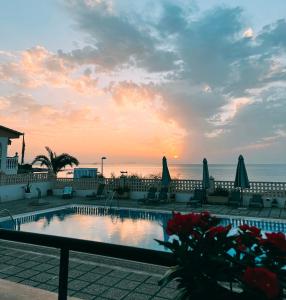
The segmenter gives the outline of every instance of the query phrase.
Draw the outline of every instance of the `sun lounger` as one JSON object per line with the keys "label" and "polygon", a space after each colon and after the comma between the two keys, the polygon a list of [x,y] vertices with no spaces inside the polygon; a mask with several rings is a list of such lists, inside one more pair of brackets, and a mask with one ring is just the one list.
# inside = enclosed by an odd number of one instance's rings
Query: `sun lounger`
{"label": "sun lounger", "polygon": [[272,200],[271,207],[279,207],[278,202],[276,198],[275,198]]}
{"label": "sun lounger", "polygon": [[148,192],[146,196],[143,200],[144,203],[153,202],[158,202],[158,200],[156,196],[157,190],[157,188],[153,186],[151,186],[148,191]]}
{"label": "sun lounger", "polygon": [[228,205],[231,206],[235,206],[237,207],[241,205],[241,195],[239,190],[232,190],[230,193],[229,197],[228,198]]}
{"label": "sun lounger", "polygon": [[250,199],[249,203],[249,207],[260,207],[260,208],[264,207],[262,196],[263,195],[257,194],[253,194],[251,198]]}
{"label": "sun lounger", "polygon": [[204,197],[204,190],[200,189],[195,189],[194,192],[193,196],[190,199],[187,203],[187,206],[202,206],[203,201]]}
{"label": "sun lounger", "polygon": [[96,194],[92,197],[95,200],[105,199],[106,198],[105,189],[105,185],[104,183],[100,183],[98,186]]}
{"label": "sun lounger", "polygon": [[64,187],[63,191],[62,198],[67,199],[72,198],[73,196],[73,194],[74,192],[72,187]]}
{"label": "sun lounger", "polygon": [[168,202],[168,194],[169,188],[167,187],[161,187],[161,188],[158,195],[158,202]]}

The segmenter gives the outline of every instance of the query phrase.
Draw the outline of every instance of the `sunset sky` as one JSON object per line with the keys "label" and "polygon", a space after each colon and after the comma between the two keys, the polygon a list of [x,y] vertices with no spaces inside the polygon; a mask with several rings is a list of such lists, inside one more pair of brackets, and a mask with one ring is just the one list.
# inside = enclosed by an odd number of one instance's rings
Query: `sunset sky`
{"label": "sunset sky", "polygon": [[[211,163],[236,163],[239,153],[243,154],[249,163],[277,163],[286,161],[286,0],[265,1],[257,0],[155,0],[50,0],[46,1],[32,0],[0,1],[0,124],[25,133],[27,161],[45,151],[44,147],[49,146],[58,153],[67,152],[75,156],[82,162],[98,162],[103,155],[108,157],[109,162],[160,162],[162,156],[167,155],[169,162],[188,163],[198,163],[206,156]],[[10,154],[20,150],[21,140],[15,140],[10,148]]]}

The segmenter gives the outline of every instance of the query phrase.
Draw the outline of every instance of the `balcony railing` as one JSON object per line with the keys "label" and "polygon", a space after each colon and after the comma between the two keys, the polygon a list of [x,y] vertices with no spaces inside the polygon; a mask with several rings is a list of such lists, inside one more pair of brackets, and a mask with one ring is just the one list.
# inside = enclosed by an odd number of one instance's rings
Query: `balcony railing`
{"label": "balcony railing", "polygon": [[15,157],[7,157],[6,162],[6,173],[9,174],[17,174],[18,166],[18,156],[13,156]]}
{"label": "balcony railing", "polygon": [[75,251],[84,253],[88,253],[135,261],[152,264],[166,266],[171,266],[176,264],[175,260],[171,253],[132,247],[91,241],[72,238],[63,237],[25,232],[13,231],[2,229],[0,229],[0,239],[49,247],[60,249],[60,260],[59,277],[58,296],[58,300],[67,300],[68,279],[69,251]]}

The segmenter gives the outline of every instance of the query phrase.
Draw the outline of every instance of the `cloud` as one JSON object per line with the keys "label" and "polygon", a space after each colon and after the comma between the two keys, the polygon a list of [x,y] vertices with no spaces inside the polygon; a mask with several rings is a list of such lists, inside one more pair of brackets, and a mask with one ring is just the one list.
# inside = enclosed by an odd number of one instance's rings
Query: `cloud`
{"label": "cloud", "polygon": [[156,72],[173,70],[177,66],[173,63],[177,60],[175,54],[171,49],[161,48],[162,44],[156,34],[152,29],[151,23],[149,27],[144,18],[144,25],[139,15],[133,16],[119,10],[117,11],[111,10],[106,1],[94,1],[92,6],[89,3],[81,1],[72,1],[72,4],[68,1],[68,8],[75,21],[78,28],[88,35],[89,41],[89,46],[75,50],[70,53],[60,53],[65,57],[77,62],[92,62],[96,64],[98,68],[105,70],[112,70],[115,68],[121,68],[126,64],[130,65],[134,64],[139,67],[143,66],[151,72]]}
{"label": "cloud", "polygon": [[110,85],[109,90],[112,95],[114,101],[120,105],[130,106],[135,105],[138,103],[144,105],[155,108],[162,107],[162,98],[160,94],[156,94],[155,90],[152,90],[151,85],[141,85],[128,81],[123,81],[118,84]]}
{"label": "cloud", "polygon": [[99,116],[94,115],[92,108],[83,105],[78,107],[69,102],[64,105],[48,105],[42,104],[38,101],[31,95],[23,93],[18,93],[0,97],[0,112],[1,118],[8,116],[7,120],[11,122],[11,118],[18,123],[22,120],[25,123],[30,121],[28,120],[33,120],[33,122],[37,123],[37,126],[46,125],[53,125],[66,123],[69,124],[75,124],[78,122],[83,122],[87,121],[96,122],[99,120]]}
{"label": "cloud", "polygon": [[93,93],[100,92],[96,90],[97,84],[97,80],[93,79],[90,75],[80,70],[71,62],[60,57],[41,46],[37,46],[21,52],[15,60],[0,64],[0,78],[9,82],[25,88],[32,88],[32,89],[44,86],[51,86],[57,88],[61,88],[68,87],[80,93]]}
{"label": "cloud", "polygon": [[210,132],[206,132],[205,135],[207,138],[215,138],[219,136],[225,132],[225,130],[220,128],[221,129],[215,129]]}
{"label": "cloud", "polygon": [[246,38],[250,38],[250,39],[254,37],[254,32],[252,28],[250,28],[246,29],[243,33],[243,37]]}
{"label": "cloud", "polygon": [[[65,118],[89,121],[96,117],[94,112],[97,107],[106,112],[99,117],[108,123],[106,131],[111,129],[113,138],[115,132],[138,141],[131,132],[135,128],[140,127],[140,136],[146,128],[143,140],[149,146],[155,142],[161,145],[159,149],[174,148],[175,143],[181,145],[175,150],[186,162],[191,155],[196,162],[203,156],[208,156],[212,159],[230,159],[242,148],[247,154],[255,156],[257,150],[263,156],[272,146],[277,156],[285,146],[285,139],[283,135],[286,125],[285,119],[286,109],[286,20],[282,19],[270,24],[266,24],[260,31],[253,28],[242,7],[220,6],[214,7],[206,11],[200,11],[186,1],[140,1],[68,0],[65,7],[73,21],[76,28],[83,34],[84,40],[82,48],[78,46],[70,51],[59,50],[56,54],[40,45],[10,56],[3,52],[0,67],[0,79],[8,84],[16,86],[19,90],[62,89],[77,91],[82,97],[72,109],[61,110],[56,119]],[[34,110],[50,116],[57,113],[52,105],[39,106],[39,101],[24,100],[18,96],[31,113]],[[8,109],[13,101],[3,96],[0,100],[0,107]],[[160,140],[161,135],[166,135],[166,143]],[[154,124],[169,129],[155,129]],[[111,120],[116,120],[116,127]],[[145,136],[151,134],[150,140]]]}
{"label": "cloud", "polygon": [[253,100],[249,98],[243,97],[244,98],[240,98],[232,99],[225,105],[220,108],[221,112],[217,114],[216,114],[209,119],[209,122],[213,123],[215,125],[224,125],[230,122],[238,114],[240,110],[244,108],[244,107],[253,103]]}

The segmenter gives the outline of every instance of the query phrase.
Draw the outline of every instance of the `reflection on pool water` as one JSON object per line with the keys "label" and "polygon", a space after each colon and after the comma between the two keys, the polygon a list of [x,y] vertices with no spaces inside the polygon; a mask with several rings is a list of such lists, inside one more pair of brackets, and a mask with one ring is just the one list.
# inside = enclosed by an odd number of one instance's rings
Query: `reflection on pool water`
{"label": "reflection on pool water", "polygon": [[[158,250],[165,250],[161,247],[153,239],[166,240],[169,238],[163,230],[171,216],[171,213],[155,211],[141,211],[143,210],[109,208],[77,205],[68,207],[55,209],[43,212],[15,216],[15,220],[17,225],[17,229],[23,231],[69,237],[130,246]],[[259,227],[264,231],[278,232],[279,231],[286,233],[286,222],[269,220],[234,218],[228,218],[224,217],[220,220],[222,225],[233,224],[234,228],[246,223],[250,225]],[[13,229],[13,223],[9,218],[4,221],[0,222],[0,227],[8,229]]]}

